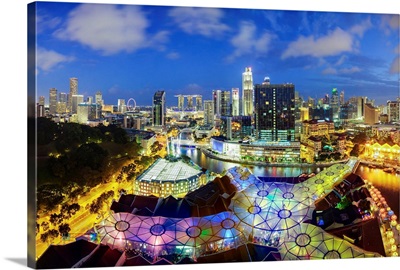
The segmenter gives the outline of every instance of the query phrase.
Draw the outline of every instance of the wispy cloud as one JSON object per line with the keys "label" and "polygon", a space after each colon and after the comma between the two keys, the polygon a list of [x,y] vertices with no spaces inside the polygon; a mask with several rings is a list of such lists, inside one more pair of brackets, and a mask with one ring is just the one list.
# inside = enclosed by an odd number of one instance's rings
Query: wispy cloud
{"label": "wispy cloud", "polygon": [[66,56],[52,50],[47,50],[43,48],[38,48],[37,51],[37,60],[36,58],[38,71],[43,71],[47,72],[63,63],[71,62],[75,60],[75,58],[71,56]]}
{"label": "wispy cloud", "polygon": [[170,52],[172,53],[168,53],[166,56],[167,58],[173,60],[178,59],[180,58],[180,54],[176,52]]}
{"label": "wispy cloud", "polygon": [[233,53],[226,60],[231,61],[238,57],[249,54],[257,55],[266,53],[270,50],[270,46],[271,42],[276,36],[272,34],[265,30],[260,36],[257,36],[257,30],[256,26],[253,22],[249,21],[242,21],[239,27],[239,31],[230,41],[235,49]]}
{"label": "wispy cloud", "polygon": [[361,69],[358,67],[345,68],[337,69],[330,67],[328,67],[322,71],[322,74],[328,75],[345,74],[351,74],[359,72],[361,72]]}
{"label": "wispy cloud", "polygon": [[46,14],[39,14],[36,18],[36,30],[38,34],[39,34],[47,30],[53,30],[60,25],[62,21],[60,17],[52,17]]}
{"label": "wispy cloud", "polygon": [[222,9],[208,8],[179,7],[170,10],[169,15],[179,27],[185,32],[189,34],[197,34],[202,35],[208,37],[218,37],[227,31],[230,30],[229,26],[221,22],[224,15]]}
{"label": "wispy cloud", "polygon": [[144,13],[136,6],[120,6],[105,4],[94,5],[86,4],[82,4],[69,13],[68,19],[63,27],[55,32],[55,36],[62,40],[73,41],[78,42],[92,49],[107,55],[115,54],[121,52],[133,52],[139,49],[149,47],[160,48],[168,39],[168,34],[165,30],[151,35],[145,32],[150,25]]}

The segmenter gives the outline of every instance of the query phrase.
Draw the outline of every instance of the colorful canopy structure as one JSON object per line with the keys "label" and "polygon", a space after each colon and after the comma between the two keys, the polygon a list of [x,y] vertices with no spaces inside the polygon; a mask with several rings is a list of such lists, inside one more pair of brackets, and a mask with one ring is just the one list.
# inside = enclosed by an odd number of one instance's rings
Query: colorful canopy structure
{"label": "colorful canopy structure", "polygon": [[178,218],[170,218],[159,216],[141,216],[129,213],[116,213],[112,214],[95,227],[100,243],[107,245],[113,249],[126,250],[135,250],[136,254],[143,254],[154,259],[160,256],[183,255],[194,259],[205,254],[216,253],[228,250],[250,242],[265,246],[278,248],[283,260],[342,258],[347,258],[379,256],[378,254],[369,253],[349,243],[326,232],[321,228],[305,222],[312,219],[312,214],[315,207],[314,203],[316,199],[331,191],[335,183],[351,172],[354,161],[350,164],[337,164],[298,184],[279,182],[270,183],[261,181],[246,168],[237,166],[230,169],[226,174],[237,189],[230,202],[229,210],[212,215],[200,217]]}
{"label": "colorful canopy structure", "polygon": [[293,260],[316,259],[333,259],[342,258],[375,257],[380,257],[379,254],[368,252],[359,248],[344,240],[327,233],[320,228],[311,224],[303,223],[299,226],[288,230],[285,240],[278,248],[283,260]]}

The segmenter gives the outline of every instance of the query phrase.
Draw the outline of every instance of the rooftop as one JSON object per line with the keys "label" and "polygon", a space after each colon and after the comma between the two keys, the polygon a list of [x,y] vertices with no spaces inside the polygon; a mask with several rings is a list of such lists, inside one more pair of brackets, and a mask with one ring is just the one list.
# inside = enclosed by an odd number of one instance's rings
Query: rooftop
{"label": "rooftop", "polygon": [[194,165],[191,165],[180,160],[175,161],[171,161],[164,159],[158,159],[155,163],[138,178],[138,180],[143,181],[152,181],[156,180],[161,181],[174,181],[186,179],[197,175],[202,173],[201,168]]}

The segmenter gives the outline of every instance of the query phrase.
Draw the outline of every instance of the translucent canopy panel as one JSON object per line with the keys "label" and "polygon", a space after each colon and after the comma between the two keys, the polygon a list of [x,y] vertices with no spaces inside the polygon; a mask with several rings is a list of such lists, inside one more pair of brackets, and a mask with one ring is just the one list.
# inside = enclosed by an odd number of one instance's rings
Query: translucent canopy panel
{"label": "translucent canopy panel", "polygon": [[252,174],[248,168],[236,166],[228,170],[227,174],[230,178],[233,185],[234,184],[238,190],[239,191],[241,191],[253,184],[260,182],[260,181],[257,177]]}
{"label": "translucent canopy panel", "polygon": [[129,213],[117,213],[111,215],[105,219],[98,225],[95,228],[95,229],[100,237],[100,242],[104,244],[108,245],[112,248],[123,249],[127,246],[127,240],[136,241],[141,241],[138,235],[139,228],[142,221],[138,216],[133,215]]}
{"label": "translucent canopy panel", "polygon": [[346,258],[369,257],[380,257],[380,255],[375,253],[369,252],[369,253],[359,248],[344,240],[327,233],[320,228],[311,224],[304,223],[287,231],[287,235],[285,236],[285,240],[278,248],[279,251],[283,260],[293,260],[316,259],[329,259]]}

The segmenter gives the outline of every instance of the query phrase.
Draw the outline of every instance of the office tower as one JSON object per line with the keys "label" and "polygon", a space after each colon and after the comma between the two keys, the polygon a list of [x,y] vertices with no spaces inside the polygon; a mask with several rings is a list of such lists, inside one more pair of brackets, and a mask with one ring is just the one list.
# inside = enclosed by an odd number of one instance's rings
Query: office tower
{"label": "office tower", "polygon": [[95,95],[95,102],[97,106],[96,107],[96,119],[99,118],[100,118],[102,109],[104,105],[104,102],[102,98],[102,94],[101,91],[97,91]]}
{"label": "office tower", "polygon": [[83,103],[84,97],[83,95],[72,95],[71,106],[71,111],[69,111],[73,114],[76,114],[77,112],[78,104]]}
{"label": "office tower", "polygon": [[231,116],[231,110],[230,91],[221,91],[221,98],[220,102],[221,108],[221,116]]}
{"label": "office tower", "polygon": [[213,90],[212,94],[213,96],[214,113],[218,119],[221,115],[221,90]]}
{"label": "office tower", "polygon": [[344,91],[341,91],[340,93],[339,102],[340,106],[341,105],[345,104],[345,98],[344,93],[345,95]]}
{"label": "office tower", "polygon": [[[70,78],[70,87],[69,98],[67,102],[68,108],[71,112],[72,110],[72,96],[74,95],[78,95],[78,79],[76,78]],[[73,113],[76,113],[76,109],[75,112]]]}
{"label": "office tower", "polygon": [[307,107],[313,109],[314,109],[316,105],[315,103],[315,99],[310,97],[309,97],[307,101]]}
{"label": "office tower", "polygon": [[179,111],[183,111],[184,109],[184,96],[182,95],[177,95],[174,97],[178,97],[178,109]]}
{"label": "office tower", "polygon": [[388,121],[391,122],[399,122],[400,120],[400,98],[399,98],[395,101],[387,101],[387,107]]}
{"label": "office tower", "polygon": [[95,103],[99,105],[99,106],[103,106],[104,104],[104,102],[102,98],[102,93],[99,91],[97,91],[95,95]]}
{"label": "office tower", "polygon": [[93,96],[88,96],[86,100],[86,103],[92,104],[93,102]]}
{"label": "office tower", "polygon": [[45,97],[43,96],[41,96],[40,95],[38,104],[42,106],[45,106]]}
{"label": "office tower", "polygon": [[204,125],[214,126],[214,104],[213,100],[205,100],[204,103]]}
{"label": "office tower", "polygon": [[87,121],[96,119],[96,109],[97,105],[93,103],[79,103],[77,109],[77,119],[78,123],[82,124],[86,124],[87,122]]}
{"label": "office tower", "polygon": [[257,84],[255,87],[255,127],[256,137],[261,140],[272,141],[295,141],[295,114],[294,116],[295,108],[295,86],[292,84]]}
{"label": "office tower", "polygon": [[201,95],[197,95],[196,98],[196,111],[201,111],[203,110],[202,97]]}
{"label": "office tower", "polygon": [[57,89],[55,88],[51,88],[49,94],[49,113],[53,115],[56,114],[57,110]]}
{"label": "office tower", "polygon": [[165,116],[166,112],[165,101],[165,91],[158,91],[154,94],[153,101],[152,111],[153,119],[153,126],[164,126],[165,124]]}
{"label": "office tower", "polygon": [[239,113],[239,88],[232,88],[232,116],[237,116],[241,115]]}
{"label": "office tower", "polygon": [[67,111],[67,94],[68,93],[63,92],[59,93],[59,98],[57,104],[57,113],[61,114],[65,114]]}
{"label": "office tower", "polygon": [[226,123],[227,121],[226,128],[226,138],[229,140],[233,139],[232,138],[232,117],[230,116],[228,117],[226,117]]}
{"label": "office tower", "polygon": [[333,88],[330,100],[330,107],[332,108],[333,120],[334,122],[338,122],[339,118],[339,94],[337,90],[337,88]]}
{"label": "office tower", "polygon": [[378,108],[374,107],[371,103],[365,103],[364,106],[364,123],[370,125],[371,125],[375,124],[379,122],[379,117],[380,113]]}
{"label": "office tower", "polygon": [[123,113],[127,112],[126,111],[126,106],[125,99],[118,99],[118,105],[117,103],[118,109],[117,108],[118,112]]}
{"label": "office tower", "polygon": [[253,97],[254,93],[253,88],[253,83],[252,72],[251,67],[247,67],[246,66],[245,71],[242,75],[242,96],[243,108],[242,112],[244,116],[252,116],[254,111],[253,102]]}

